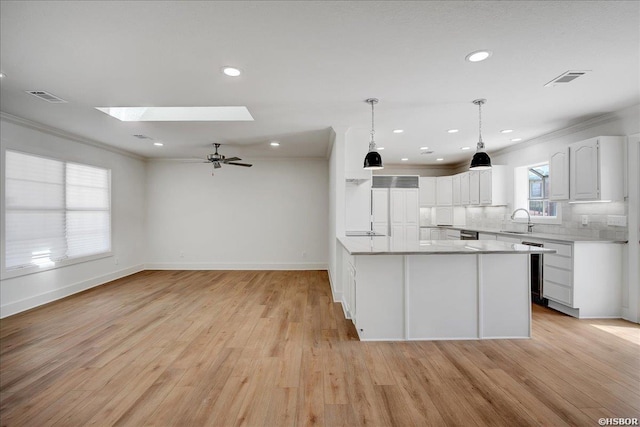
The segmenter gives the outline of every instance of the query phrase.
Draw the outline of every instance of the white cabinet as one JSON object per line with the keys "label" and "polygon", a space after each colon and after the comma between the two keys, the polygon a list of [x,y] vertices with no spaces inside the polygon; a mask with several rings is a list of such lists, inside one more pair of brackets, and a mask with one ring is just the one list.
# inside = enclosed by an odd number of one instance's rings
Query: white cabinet
{"label": "white cabinet", "polygon": [[506,166],[502,166],[495,165],[491,169],[479,171],[479,192],[480,204],[498,206],[507,204],[507,175],[509,168]]}
{"label": "white cabinet", "polygon": [[436,207],[435,218],[435,225],[453,225],[453,207],[449,206],[440,206]]}
{"label": "white cabinet", "polygon": [[461,205],[465,206],[470,204],[470,183],[469,179],[470,173],[465,171],[464,173],[460,174],[460,193]]}
{"label": "white cabinet", "polygon": [[507,236],[501,235],[497,235],[495,240],[511,243],[521,244],[521,239]]}
{"label": "white cabinet", "polygon": [[623,245],[614,243],[594,242],[576,242],[572,244],[553,242],[544,242],[544,247],[557,250],[556,254],[543,254],[543,296],[549,300],[549,307],[573,316],[582,318],[605,317],[617,317],[621,316],[622,286],[622,272],[621,268]]}
{"label": "white cabinet", "polygon": [[489,233],[485,233],[479,232],[478,235],[478,240],[497,240],[497,236],[495,234]]}
{"label": "white cabinet", "polygon": [[445,240],[446,238],[446,234],[445,230],[437,228],[434,228],[430,229],[430,240]]}
{"label": "white cabinet", "polygon": [[460,230],[452,229],[446,229],[445,233],[446,235],[446,239],[449,240],[460,240]]}
{"label": "white cabinet", "polygon": [[453,205],[455,206],[459,206],[462,204],[461,199],[461,183],[462,175],[464,174],[457,174],[452,177],[452,188],[453,196],[452,194]]}
{"label": "white cabinet", "polygon": [[469,171],[469,205],[476,205],[480,204],[480,195],[479,190],[480,186],[479,181],[479,171]]}
{"label": "white cabinet", "polygon": [[419,198],[420,206],[436,206],[436,177],[419,177]]}
{"label": "white cabinet", "polygon": [[452,176],[440,176],[436,178],[436,194],[437,206],[451,206],[453,203],[452,180]]}
{"label": "white cabinet", "polygon": [[419,196],[418,189],[408,189],[392,188],[390,191],[390,217],[391,231],[390,236],[399,240],[403,240],[418,241],[419,237],[419,213],[418,198]]}
{"label": "white cabinet", "polygon": [[552,200],[565,200],[569,199],[569,149],[567,147],[556,150],[551,154],[549,162],[549,198]]}
{"label": "white cabinet", "polygon": [[624,196],[624,137],[607,137],[601,136],[569,145],[570,175],[570,199],[577,201],[606,200],[622,200]]}
{"label": "white cabinet", "polygon": [[573,270],[572,245],[547,242],[544,246],[545,248],[554,249],[558,252],[554,254],[545,254],[543,257],[544,272],[543,289],[543,297],[552,300],[557,301],[568,306],[573,307]]}
{"label": "white cabinet", "polygon": [[372,215],[373,231],[385,235],[389,235],[389,193],[388,189],[380,188],[381,189],[376,188],[371,190],[372,196]]}

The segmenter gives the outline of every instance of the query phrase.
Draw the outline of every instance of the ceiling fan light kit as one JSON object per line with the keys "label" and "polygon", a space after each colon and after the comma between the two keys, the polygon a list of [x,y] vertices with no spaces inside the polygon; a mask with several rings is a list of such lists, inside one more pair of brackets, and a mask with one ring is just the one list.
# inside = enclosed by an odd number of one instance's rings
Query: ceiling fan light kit
{"label": "ceiling fan light kit", "polygon": [[371,105],[372,118],[371,135],[368,152],[364,160],[364,169],[371,170],[379,170],[384,168],[383,164],[382,159],[380,155],[376,149],[376,145],[374,139],[374,105],[379,102],[377,98],[370,98],[364,101]]}
{"label": "ceiling fan light kit", "polygon": [[212,163],[215,169],[221,168],[222,164],[229,165],[248,167],[252,167],[252,164],[244,163],[237,162],[243,159],[236,157],[226,158],[225,156],[218,153],[218,148],[222,145],[218,143],[214,143],[215,150],[215,154],[208,154],[206,163]]}
{"label": "ceiling fan light kit", "polygon": [[479,139],[477,145],[477,150],[473,157],[471,161],[470,170],[482,170],[491,169],[491,162],[490,158],[486,152],[484,143],[482,139],[481,130],[481,108],[484,103],[486,103],[486,99],[477,99],[473,101],[473,104],[478,105],[479,109]]}

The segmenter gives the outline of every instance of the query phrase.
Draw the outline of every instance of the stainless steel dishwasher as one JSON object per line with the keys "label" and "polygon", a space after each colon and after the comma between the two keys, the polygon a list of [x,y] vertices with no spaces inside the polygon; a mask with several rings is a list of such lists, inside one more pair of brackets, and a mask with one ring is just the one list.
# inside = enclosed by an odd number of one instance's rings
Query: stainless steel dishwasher
{"label": "stainless steel dishwasher", "polygon": [[[546,307],[548,304],[548,300],[543,297],[543,254],[531,254],[530,267],[531,298],[533,303]],[[522,244],[525,245],[539,247],[543,247],[543,244],[538,242],[533,242],[523,241]]]}

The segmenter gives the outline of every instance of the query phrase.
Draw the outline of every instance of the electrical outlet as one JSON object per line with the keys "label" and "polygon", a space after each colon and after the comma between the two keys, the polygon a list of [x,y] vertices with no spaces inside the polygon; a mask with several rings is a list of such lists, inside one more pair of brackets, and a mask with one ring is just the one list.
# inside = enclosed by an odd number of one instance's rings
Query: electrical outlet
{"label": "electrical outlet", "polygon": [[182,251],[180,251],[179,256],[180,258],[184,258],[184,252]]}
{"label": "electrical outlet", "polygon": [[584,226],[588,225],[589,223],[588,215],[582,215],[581,218],[581,224]]}
{"label": "electrical outlet", "polygon": [[306,258],[307,254],[306,251],[303,251],[302,254],[302,258]]}
{"label": "electrical outlet", "polygon": [[118,265],[119,263],[119,258],[115,257],[114,260],[115,265]]}
{"label": "electrical outlet", "polygon": [[623,227],[627,225],[627,217],[624,215],[608,215],[607,218],[607,225],[612,226],[619,226]]}

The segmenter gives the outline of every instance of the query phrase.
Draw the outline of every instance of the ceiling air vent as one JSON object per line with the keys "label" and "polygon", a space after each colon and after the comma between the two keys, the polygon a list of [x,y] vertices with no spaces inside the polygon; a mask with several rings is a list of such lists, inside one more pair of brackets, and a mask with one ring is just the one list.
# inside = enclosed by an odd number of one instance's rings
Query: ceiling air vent
{"label": "ceiling air vent", "polygon": [[134,134],[133,136],[137,138],[142,140],[149,139],[154,139],[146,135],[142,134]]}
{"label": "ceiling air vent", "polygon": [[42,100],[46,101],[50,103],[66,103],[68,102],[52,94],[45,91],[34,90],[32,91],[26,91],[27,93],[32,95]]}
{"label": "ceiling air vent", "polygon": [[545,84],[544,87],[550,87],[554,86],[558,84],[563,84],[571,82],[577,78],[582,76],[590,70],[572,70],[564,73]]}
{"label": "ceiling air vent", "polygon": [[420,155],[429,155],[434,153],[434,151],[432,150],[424,150],[426,151],[421,151]]}

